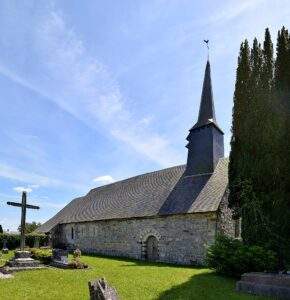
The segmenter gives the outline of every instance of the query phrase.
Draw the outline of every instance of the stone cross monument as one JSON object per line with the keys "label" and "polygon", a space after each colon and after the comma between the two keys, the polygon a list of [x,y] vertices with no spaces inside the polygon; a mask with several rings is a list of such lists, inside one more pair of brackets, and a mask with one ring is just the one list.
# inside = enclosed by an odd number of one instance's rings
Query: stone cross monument
{"label": "stone cross monument", "polygon": [[21,231],[20,250],[23,251],[24,251],[25,243],[25,233],[26,215],[26,210],[27,208],[32,209],[39,209],[39,207],[37,206],[27,204],[27,193],[24,191],[23,190],[22,197],[22,201],[21,203],[13,202],[7,202],[7,204],[12,206],[21,207]]}
{"label": "stone cross monument", "polygon": [[20,251],[15,251],[14,258],[7,262],[5,266],[1,269],[8,271],[21,270],[36,268],[40,268],[44,267],[40,264],[40,262],[31,258],[31,254],[30,251],[26,251],[24,250],[25,244],[25,232],[26,214],[26,210],[27,208],[32,209],[39,209],[39,207],[37,206],[27,204],[27,196],[26,192],[22,192],[22,201],[21,203],[13,202],[7,202],[7,204],[12,206],[21,207],[21,236]]}

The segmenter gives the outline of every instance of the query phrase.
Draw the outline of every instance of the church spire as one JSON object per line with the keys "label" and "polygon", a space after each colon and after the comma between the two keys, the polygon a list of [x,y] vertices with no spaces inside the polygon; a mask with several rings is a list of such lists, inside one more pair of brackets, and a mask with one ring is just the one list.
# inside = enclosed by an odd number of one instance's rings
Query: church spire
{"label": "church spire", "polygon": [[188,150],[188,154],[186,170],[186,176],[192,176],[200,174],[209,174],[213,172],[219,159],[224,156],[224,149],[223,132],[218,126],[216,120],[215,113],[211,80],[210,64],[208,59],[206,66],[203,85],[198,118],[197,122],[190,130],[190,132],[187,138],[188,142],[187,146]]}
{"label": "church spire", "polygon": [[203,84],[202,91],[200,106],[199,111],[198,120],[196,124],[194,125],[192,129],[202,127],[209,124],[213,124],[220,130],[218,126],[216,121],[214,104],[213,100],[213,96],[211,78],[211,72],[210,63],[208,59],[206,66]]}

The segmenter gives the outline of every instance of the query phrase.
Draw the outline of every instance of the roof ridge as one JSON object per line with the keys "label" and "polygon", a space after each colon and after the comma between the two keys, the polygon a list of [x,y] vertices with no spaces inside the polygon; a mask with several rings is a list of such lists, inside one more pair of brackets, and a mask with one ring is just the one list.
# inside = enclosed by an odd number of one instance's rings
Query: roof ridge
{"label": "roof ridge", "polygon": [[96,190],[99,190],[103,188],[106,188],[113,185],[128,181],[133,179],[136,178],[143,176],[152,174],[157,173],[162,171],[166,171],[172,169],[180,167],[184,167],[187,165],[185,164],[181,164],[183,165],[178,165],[170,167],[169,167],[162,169],[149,172],[144,173],[130,177],[123,179],[107,184],[97,187],[91,189],[88,193],[83,196],[80,197],[83,197],[88,196],[90,193]]}

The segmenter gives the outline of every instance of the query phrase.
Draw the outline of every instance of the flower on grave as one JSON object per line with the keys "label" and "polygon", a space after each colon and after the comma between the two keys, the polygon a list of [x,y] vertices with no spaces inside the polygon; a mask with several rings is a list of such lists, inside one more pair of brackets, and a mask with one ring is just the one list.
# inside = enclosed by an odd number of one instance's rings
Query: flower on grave
{"label": "flower on grave", "polygon": [[78,249],[74,250],[73,255],[73,257],[75,261],[79,261],[79,260],[81,256],[81,250],[77,248]]}

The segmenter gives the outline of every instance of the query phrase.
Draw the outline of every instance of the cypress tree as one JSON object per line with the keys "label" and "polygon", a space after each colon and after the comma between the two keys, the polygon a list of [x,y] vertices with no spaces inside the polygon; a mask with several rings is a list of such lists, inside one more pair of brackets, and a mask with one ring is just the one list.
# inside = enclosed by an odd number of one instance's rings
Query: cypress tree
{"label": "cypress tree", "polygon": [[276,88],[280,93],[284,92],[288,89],[290,85],[289,52],[289,38],[288,29],[287,31],[283,25],[281,31],[278,31],[277,43],[276,52],[275,75],[275,84]]}
{"label": "cypress tree", "polygon": [[229,206],[234,209],[234,215],[242,217],[242,235],[244,242],[254,245],[260,245],[273,250],[279,255],[281,268],[290,262],[290,134],[290,38],[287,30],[283,27],[278,33],[277,46],[277,59],[273,60],[273,46],[269,30],[266,28],[263,49],[255,38],[250,56],[247,42],[242,43],[238,61],[234,100],[232,134],[229,173],[229,187],[230,193]]}
{"label": "cypress tree", "polygon": [[240,184],[243,179],[243,152],[244,154],[243,148],[245,144],[245,136],[246,116],[248,107],[249,97],[248,91],[250,79],[250,51],[248,41],[246,40],[240,45],[240,53],[238,59],[238,65],[236,73],[236,79],[234,96],[233,119],[232,129],[231,148],[229,166],[229,188],[230,192],[229,197],[229,206],[234,210],[234,217],[238,218],[241,214],[241,200],[240,195],[241,189]]}
{"label": "cypress tree", "polygon": [[256,38],[255,38],[252,46],[250,58],[250,73],[248,90],[249,98],[245,119],[244,134],[243,157],[243,163],[241,187],[241,196],[242,202],[241,206],[242,228],[242,236],[245,242],[249,244],[257,243],[262,245],[262,240],[265,240],[265,230],[261,231],[261,227],[265,226],[265,221],[263,217],[263,203],[262,199],[263,177],[262,178],[264,163],[263,164],[264,154],[263,135],[261,135],[264,123],[264,104],[265,100],[263,96],[262,80],[261,71],[263,63],[263,52],[261,46]]}
{"label": "cypress tree", "polygon": [[270,99],[269,95],[271,94],[273,85],[273,77],[274,67],[273,48],[273,44],[271,38],[270,32],[268,28],[266,28],[265,33],[265,37],[263,45],[263,57],[262,78],[262,82],[263,90],[265,91],[265,95],[268,95],[268,100]]}
{"label": "cypress tree", "polygon": [[278,141],[275,141],[276,135],[277,126],[274,126],[273,119],[276,119],[273,108],[274,103],[273,99],[274,69],[273,46],[269,29],[266,27],[265,33],[265,37],[263,45],[263,59],[261,71],[261,90],[263,102],[261,109],[261,116],[264,128],[261,128],[261,142],[263,146],[264,166],[264,173],[267,184],[263,186],[265,190],[268,187],[267,193],[271,190],[276,182],[277,175],[274,175],[276,162],[273,159],[275,155],[275,151],[273,147]]}
{"label": "cypress tree", "polygon": [[290,46],[288,30],[287,31],[284,26],[278,33],[276,52],[275,73],[275,98],[274,96],[275,105],[274,109],[276,118],[277,137],[276,150],[277,188],[277,192],[273,201],[273,209],[272,218],[276,235],[272,242],[273,242],[273,247],[276,248],[279,255],[281,266],[285,265],[286,261],[290,262],[290,198],[289,200],[290,194]]}

